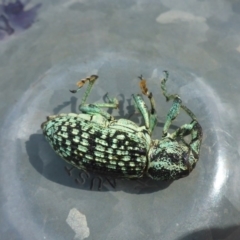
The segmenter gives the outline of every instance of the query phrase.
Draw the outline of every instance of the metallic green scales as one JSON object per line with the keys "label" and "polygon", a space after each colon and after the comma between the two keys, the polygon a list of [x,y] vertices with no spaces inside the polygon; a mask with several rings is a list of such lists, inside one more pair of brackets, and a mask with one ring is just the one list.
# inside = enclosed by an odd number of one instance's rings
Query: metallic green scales
{"label": "metallic green scales", "polygon": [[[157,122],[157,116],[155,108],[155,103],[152,93],[148,91],[146,80],[140,77],[140,87],[143,94],[149,98],[151,108],[149,111],[140,93],[133,96],[133,101],[138,111],[142,114],[144,122],[144,126],[139,126],[127,119],[121,119],[117,120],[102,108],[118,108],[118,99],[107,97],[108,103],[104,103],[86,104],[86,100],[98,76],[94,75],[82,80],[77,83],[79,89],[70,91],[76,93],[87,82],[89,83],[79,107],[81,114],[76,114],[72,113],[55,115],[47,117],[47,121],[41,125],[44,135],[57,154],[69,163],[78,168],[86,170],[124,178],[139,178],[145,175],[156,180],[174,180],[188,175],[194,168],[199,158],[200,147],[202,140],[202,129],[195,116],[190,109],[183,105],[180,97],[176,94],[171,95],[167,93],[166,86],[166,82],[169,74],[165,71],[165,77],[161,82],[161,87],[164,95],[167,101],[173,100],[172,106],[167,114],[166,121],[163,127],[162,136],[161,140],[154,140],[150,138]],[[179,114],[182,108],[191,119],[191,122],[183,125],[170,134],[169,128],[174,120]],[[187,143],[184,137],[189,136],[190,140]]]}
{"label": "metallic green scales", "polygon": [[127,127],[123,128],[120,123],[120,129],[115,129],[118,125],[118,121],[112,121],[106,127],[107,121],[104,125],[104,118],[101,122],[98,117],[99,123],[94,122],[94,118],[86,120],[88,117],[81,114],[79,115],[75,114],[62,114],[58,116],[53,116],[44,124],[43,131],[47,139],[53,148],[64,160],[78,168],[101,173],[112,174],[119,177],[126,176],[130,178],[138,178],[142,176],[146,167],[147,145],[142,133],[136,131],[140,127],[136,126],[136,130],[131,127]]}

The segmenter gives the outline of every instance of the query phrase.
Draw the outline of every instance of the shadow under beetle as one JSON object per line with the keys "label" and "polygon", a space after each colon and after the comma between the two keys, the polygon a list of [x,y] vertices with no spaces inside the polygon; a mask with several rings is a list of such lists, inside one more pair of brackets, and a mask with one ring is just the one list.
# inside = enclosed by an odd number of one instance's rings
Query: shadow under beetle
{"label": "shadow under beetle", "polygon": [[[173,100],[173,104],[168,113],[163,129],[162,140],[151,140],[151,135],[157,122],[157,118],[153,96],[148,90],[145,79],[140,76],[140,86],[142,93],[149,98],[151,107],[150,112],[140,94],[133,95],[134,104],[143,117],[145,125],[140,127],[128,119],[121,119],[117,120],[102,108],[118,108],[118,99],[107,97],[108,103],[104,103],[86,104],[87,98],[98,76],[94,75],[81,80],[77,83],[78,89],[70,91],[74,93],[80,90],[83,85],[88,81],[88,86],[83,96],[79,109],[82,113],[78,114],[72,113],[48,116],[46,121],[41,125],[44,134],[47,140],[58,155],[75,167],[84,170],[90,171],[121,178],[136,179],[146,175],[155,180],[175,180],[187,176],[195,166],[199,158],[199,154],[202,138],[202,129],[195,116],[187,107],[183,105],[180,98],[177,94],[169,95],[165,86],[168,79],[168,72],[165,70],[165,76],[161,82],[161,88],[167,101]],[[184,124],[172,133],[168,132],[170,126],[179,113],[181,108],[189,115],[192,120],[190,124]],[[190,142],[186,142],[184,138],[190,134],[191,139]]]}

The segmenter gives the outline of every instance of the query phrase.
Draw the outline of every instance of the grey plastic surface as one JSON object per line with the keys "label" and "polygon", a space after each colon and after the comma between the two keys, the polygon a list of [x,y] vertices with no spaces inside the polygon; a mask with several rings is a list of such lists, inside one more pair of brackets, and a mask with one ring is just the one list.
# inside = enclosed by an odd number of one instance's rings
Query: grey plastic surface
{"label": "grey plastic surface", "polygon": [[[116,239],[121,240],[164,239],[169,240],[211,239],[240,240],[240,167],[239,148],[240,144],[239,129],[240,99],[239,95],[240,85],[240,1],[180,0],[142,1],[82,0],[58,1],[33,1],[25,6],[26,10],[38,6],[36,20],[23,30],[19,28],[13,34],[5,33],[0,41],[0,171],[0,239],[91,239],[105,240]],[[112,112],[113,116],[130,117],[134,109],[131,94],[140,92],[137,76],[142,75],[148,79],[148,87],[152,90],[157,104],[158,124],[153,137],[160,138],[163,124],[171,103],[166,103],[160,91],[160,80],[163,76],[162,70],[169,70],[170,79],[167,85],[170,92],[179,94],[185,103],[196,115],[203,128],[204,134],[200,159],[194,171],[186,178],[172,182],[157,182],[147,179],[139,181],[116,180],[83,173],[77,170],[72,170],[69,175],[65,168],[69,166],[55,154],[43,137],[40,127],[46,116],[63,112],[78,112],[78,106],[82,91],[74,95],[67,90],[75,88],[75,82],[91,74],[98,74],[99,78],[88,102],[103,102],[106,92],[120,100],[120,109]],[[173,125],[172,130],[190,120],[182,113]],[[141,125],[142,122],[140,115],[135,114],[130,118]]]}

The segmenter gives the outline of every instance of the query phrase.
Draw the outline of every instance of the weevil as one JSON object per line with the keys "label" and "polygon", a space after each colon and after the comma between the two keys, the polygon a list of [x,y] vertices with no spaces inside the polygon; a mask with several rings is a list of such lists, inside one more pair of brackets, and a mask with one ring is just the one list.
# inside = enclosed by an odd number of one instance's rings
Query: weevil
{"label": "weevil", "polygon": [[[81,80],[77,84],[77,90],[69,90],[76,94],[87,82],[88,84],[79,106],[80,114],[72,113],[63,113],[56,115],[48,116],[46,121],[42,123],[41,127],[46,138],[54,150],[59,156],[72,165],[77,168],[102,174],[115,176],[117,178],[139,179],[145,175],[155,180],[174,180],[187,176],[195,166],[199,158],[200,147],[202,140],[202,129],[195,116],[192,111],[182,104],[181,98],[176,94],[170,94],[167,92],[166,83],[168,79],[168,72],[164,71],[165,75],[161,82],[161,88],[166,101],[173,100],[172,105],[167,115],[160,140],[155,140],[151,138],[152,133],[157,122],[157,117],[153,95],[147,88],[146,80],[140,75],[140,87],[143,95],[147,96],[150,102],[150,111],[148,108],[141,94],[134,94],[132,95],[135,106],[142,116],[144,121],[144,126],[139,126],[133,122],[127,119],[116,119],[102,108],[118,108],[118,99],[107,96],[107,102],[103,103],[87,104],[86,101],[98,76],[94,75]],[[180,127],[172,133],[168,131],[174,119],[179,115],[181,108],[191,118],[191,122]],[[185,140],[185,136],[190,136],[190,141]]]}

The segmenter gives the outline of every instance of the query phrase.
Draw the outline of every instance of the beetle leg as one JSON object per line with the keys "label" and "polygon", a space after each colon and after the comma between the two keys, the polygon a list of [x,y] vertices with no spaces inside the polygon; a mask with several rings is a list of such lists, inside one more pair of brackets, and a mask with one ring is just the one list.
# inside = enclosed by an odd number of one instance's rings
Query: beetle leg
{"label": "beetle leg", "polygon": [[[200,148],[202,140],[202,129],[195,116],[190,109],[189,109],[184,105],[182,105],[182,102],[179,96],[176,94],[171,95],[167,93],[166,84],[167,79],[168,81],[168,73],[169,72],[165,71],[165,77],[162,81],[161,83],[161,87],[163,92],[163,94],[166,98],[167,101],[173,99],[173,103],[171,108],[167,116],[167,118],[163,128],[163,137],[167,137],[172,139],[173,140],[177,140],[178,138],[187,146],[189,150],[188,154],[192,155],[195,163],[197,162],[199,155]],[[168,133],[168,130],[170,126],[173,121],[178,115],[180,111],[180,108],[184,110],[190,117],[192,120],[192,122],[188,124],[185,124],[179,128],[174,132],[172,134]],[[187,143],[183,138],[189,135],[191,135],[191,139],[190,143]]]}
{"label": "beetle leg", "polygon": [[107,94],[108,103],[100,103],[90,104],[86,104],[87,97],[88,97],[92,89],[93,85],[97,79],[99,77],[96,75],[91,75],[91,76],[81,80],[77,82],[78,89],[76,90],[69,90],[73,93],[75,93],[77,92],[82,88],[85,83],[89,82],[88,86],[84,94],[80,105],[79,106],[79,110],[84,113],[92,115],[99,114],[109,120],[112,120],[113,118],[110,114],[100,108],[118,108],[118,100],[115,98],[109,98],[109,96]]}
{"label": "beetle leg", "polygon": [[139,84],[143,94],[147,96],[149,98],[151,106],[151,108],[150,113],[144,101],[140,95],[133,95],[134,102],[137,108],[141,113],[144,119],[145,125],[147,129],[149,129],[150,134],[152,133],[157,122],[157,117],[155,107],[155,102],[152,93],[148,91],[148,89],[146,85],[146,81],[147,80],[143,79],[142,75],[138,78],[141,80]]}
{"label": "beetle leg", "polygon": [[173,94],[171,95],[167,92],[166,83],[168,79],[169,73],[168,75],[168,71],[164,71],[165,75],[161,82],[161,86],[163,93],[163,94],[166,99],[166,101],[173,99],[173,103],[172,106],[169,111],[167,117],[166,121],[163,128],[163,137],[167,136],[168,130],[170,126],[174,120],[178,115],[179,114],[182,102],[182,101],[178,95],[177,94]]}
{"label": "beetle leg", "polygon": [[93,86],[93,85],[97,79],[99,77],[96,75],[91,75],[91,76],[84,79],[81,79],[81,80],[77,82],[78,89],[76,90],[70,90],[70,92],[75,93],[81,89],[86,82],[89,82],[89,84],[83,96],[81,103],[81,105],[85,104],[86,100],[90,93]]}
{"label": "beetle leg", "polygon": [[150,135],[152,133],[157,122],[157,116],[155,111],[154,114],[149,114],[149,112],[147,107],[144,101],[141,96],[142,95],[136,94],[138,95],[131,95],[133,96],[134,104],[138,110],[139,110],[142,115],[144,119],[145,126],[149,131]]}
{"label": "beetle leg", "polygon": [[146,128],[149,129],[150,124],[148,123],[150,123],[148,110],[146,105],[143,99],[140,94],[134,95],[133,93],[132,97],[133,97],[135,107],[137,108],[142,115],[143,116]]}
{"label": "beetle leg", "polygon": [[115,98],[109,98],[108,94],[107,92],[106,98],[108,99],[108,103],[102,103],[86,104],[82,104],[79,106],[79,110],[84,113],[90,114],[92,115],[99,114],[106,118],[108,120],[112,120],[114,119],[112,115],[102,109],[103,108],[118,108],[119,103],[117,99]]}
{"label": "beetle leg", "polygon": [[114,119],[112,115],[102,109],[103,108],[117,108],[118,106],[118,100],[115,98],[111,99],[108,99],[111,101],[108,103],[100,103],[88,104],[84,104],[79,106],[79,110],[83,113],[89,114],[92,115],[99,114],[106,118],[108,120],[112,120]]}
{"label": "beetle leg", "polygon": [[[174,132],[168,136],[170,138],[174,140],[176,140],[179,138],[189,149],[189,151],[193,156],[195,160],[195,162],[197,162],[199,155],[200,148],[202,140],[202,129],[200,125],[197,121],[193,120],[191,123],[183,125]],[[186,143],[185,139],[183,138],[189,135],[191,135],[191,139],[190,143]]]}
{"label": "beetle leg", "polygon": [[98,114],[102,116],[108,120],[110,121],[114,119],[114,117],[110,114],[102,109],[96,104],[84,104],[79,106],[79,110],[83,113],[91,115],[96,115]]}
{"label": "beetle leg", "polygon": [[161,84],[161,88],[163,92],[164,97],[165,95],[166,101],[168,101],[174,99],[179,96],[177,94],[173,94],[171,95],[167,93],[166,84],[166,83],[168,79],[169,74],[168,71],[164,71],[165,77],[162,79]]}
{"label": "beetle leg", "polygon": [[151,107],[151,109],[150,114],[154,115],[156,112],[155,107],[155,103],[152,93],[150,92],[149,91],[146,84],[146,79],[143,79],[142,75],[138,78],[141,80],[139,84],[140,87],[142,91],[142,93],[148,97],[150,101]]}
{"label": "beetle leg", "polygon": [[[166,84],[166,83],[168,79],[169,74],[168,71],[164,71],[165,75],[165,78],[162,79],[161,84],[161,88],[163,92],[164,97],[165,95],[166,101],[167,101],[178,98],[180,99],[180,98],[177,94],[173,94],[171,95],[167,93]],[[181,108],[194,120],[197,121],[196,117],[192,112],[192,111],[185,106],[181,104]]]}
{"label": "beetle leg", "polygon": [[180,112],[180,108],[182,108],[192,119],[193,120],[197,122],[197,120],[195,116],[190,109],[189,110],[186,106],[182,105],[182,102],[180,98],[177,94],[173,94],[171,95],[167,93],[166,84],[169,75],[167,71],[164,71],[165,75],[165,78],[162,79],[161,84],[161,88],[163,92],[163,94],[166,98],[167,102],[168,101],[173,99],[173,103],[171,108],[167,116],[167,118],[165,124],[163,128],[163,137],[167,136],[168,130],[171,124],[178,115]]}
{"label": "beetle leg", "polygon": [[178,97],[176,97],[173,102],[172,106],[167,115],[166,121],[163,128],[163,137],[166,137],[168,133],[169,128],[172,123],[176,117],[177,117],[180,112],[181,104],[182,102],[180,98]]}
{"label": "beetle leg", "polygon": [[109,94],[107,92],[106,97],[108,101],[108,103],[95,103],[94,105],[99,107],[102,108],[113,108],[117,109],[119,105],[119,102],[117,98],[111,98],[107,95]]}
{"label": "beetle leg", "polygon": [[194,121],[192,122],[193,126],[191,133],[191,139],[192,137],[190,144],[190,145],[192,152],[197,154],[198,157],[200,149],[200,148],[202,141],[202,137],[203,133],[202,132],[202,128],[198,122],[196,121]]}

